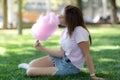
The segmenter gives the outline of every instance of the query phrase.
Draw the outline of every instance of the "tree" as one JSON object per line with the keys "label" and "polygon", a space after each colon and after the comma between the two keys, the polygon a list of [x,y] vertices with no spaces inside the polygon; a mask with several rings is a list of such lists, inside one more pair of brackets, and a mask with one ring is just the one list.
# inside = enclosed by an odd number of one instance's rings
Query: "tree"
{"label": "tree", "polygon": [[8,24],[7,15],[7,0],[3,0],[3,29],[7,29],[7,22]]}
{"label": "tree", "polygon": [[77,4],[80,9],[82,10],[82,0],[77,0]]}
{"label": "tree", "polygon": [[18,0],[18,34],[20,34],[21,36],[22,32],[22,0]]}
{"label": "tree", "polygon": [[118,23],[117,11],[116,0],[110,0],[111,5],[112,17],[112,23],[114,24]]}

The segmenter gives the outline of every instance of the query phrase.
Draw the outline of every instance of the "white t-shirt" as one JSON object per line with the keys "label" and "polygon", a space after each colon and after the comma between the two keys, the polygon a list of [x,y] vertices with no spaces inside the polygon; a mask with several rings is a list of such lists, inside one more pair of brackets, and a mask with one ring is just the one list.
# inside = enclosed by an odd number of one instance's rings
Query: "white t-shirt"
{"label": "white t-shirt", "polygon": [[62,47],[65,52],[65,54],[71,61],[73,65],[80,69],[82,69],[84,64],[84,57],[82,52],[79,46],[78,47],[78,43],[82,42],[83,41],[89,41],[89,34],[87,30],[80,26],[78,26],[78,28],[77,26],[72,34],[71,38],[69,37],[67,28],[66,28],[63,30],[60,42],[61,47]]}

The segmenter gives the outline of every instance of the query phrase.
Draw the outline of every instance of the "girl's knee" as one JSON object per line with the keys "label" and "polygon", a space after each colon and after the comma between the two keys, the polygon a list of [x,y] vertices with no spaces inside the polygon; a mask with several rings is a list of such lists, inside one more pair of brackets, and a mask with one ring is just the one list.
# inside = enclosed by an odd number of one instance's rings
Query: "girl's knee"
{"label": "girl's knee", "polygon": [[36,76],[33,70],[32,69],[28,69],[26,72],[27,76]]}
{"label": "girl's knee", "polygon": [[29,67],[33,67],[36,60],[32,60],[29,64]]}

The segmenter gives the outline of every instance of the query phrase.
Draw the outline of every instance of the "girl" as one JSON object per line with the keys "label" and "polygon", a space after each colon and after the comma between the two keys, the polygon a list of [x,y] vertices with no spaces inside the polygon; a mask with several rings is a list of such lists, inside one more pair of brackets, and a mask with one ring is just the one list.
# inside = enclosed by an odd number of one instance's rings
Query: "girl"
{"label": "girl", "polygon": [[66,26],[61,35],[60,45],[60,49],[58,50],[54,50],[48,49],[44,47],[40,44],[38,40],[37,40],[35,44],[35,48],[43,52],[48,54],[49,55],[41,58],[39,58],[34,60],[29,63],[29,65],[27,64],[20,64],[19,67],[22,68],[26,68],[27,70],[27,75],[30,76],[48,75],[66,75],[79,73],[82,68],[84,64],[84,62],[85,60],[87,64],[89,69],[90,75],[94,80],[103,80],[102,78],[96,77],[93,63],[90,55],[89,44],[91,44],[91,37],[87,28],[84,22],[82,13],[80,9],[74,6],[69,5],[67,6],[66,6],[62,12],[63,13],[59,16],[60,22],[60,24]]}

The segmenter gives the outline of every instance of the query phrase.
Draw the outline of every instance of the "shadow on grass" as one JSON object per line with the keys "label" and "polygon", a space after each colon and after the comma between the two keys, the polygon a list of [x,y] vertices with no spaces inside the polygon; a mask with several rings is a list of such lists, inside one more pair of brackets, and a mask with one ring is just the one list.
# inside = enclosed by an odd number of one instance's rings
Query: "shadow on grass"
{"label": "shadow on grass", "polygon": [[111,46],[115,45],[116,47],[116,45],[120,46],[120,39],[119,35],[111,35],[105,36],[107,35],[102,35],[98,36],[100,35],[97,35],[93,36],[93,41],[91,42],[93,42],[92,46],[96,46],[103,45],[103,46],[107,45],[111,45]]}
{"label": "shadow on grass", "polygon": [[[120,72],[118,71],[120,67],[120,60],[119,55],[120,57],[120,49],[103,49],[105,50],[95,51],[91,50],[91,53],[93,60],[96,70],[96,71],[98,74],[98,75],[103,77],[107,79],[105,80],[119,80],[120,78],[119,76]],[[99,73],[100,72],[102,73]]]}
{"label": "shadow on grass", "polygon": [[[26,35],[20,36],[15,35],[13,36],[8,35],[4,38],[1,38],[1,42],[2,41],[5,43],[0,42],[1,44],[0,48],[5,48],[5,51],[3,55],[0,55],[0,79],[3,80],[39,80],[93,80],[89,77],[89,73],[87,69],[87,71],[83,71],[78,74],[74,75],[64,76],[47,76],[33,77],[29,77],[25,75],[26,71],[24,70],[18,69],[18,64],[23,63],[23,62],[28,63],[32,60],[39,57],[41,57],[47,55],[37,50],[33,47],[33,44],[34,40],[30,36],[26,37]],[[97,75],[106,79],[107,80],[119,80],[119,76],[120,72],[119,70],[120,64],[120,57],[119,59],[120,53],[120,47],[119,49],[120,44],[119,42],[120,38],[119,35],[115,35],[101,34],[97,34],[93,36],[93,42],[94,42],[92,46],[90,46],[94,48],[95,49],[91,49],[91,54],[93,58],[94,63]],[[52,48],[51,47],[55,48],[59,46],[58,40],[59,36],[55,36],[57,37],[53,37],[53,39],[50,39],[50,42],[44,43],[44,46],[48,47]],[[12,37],[8,40],[6,40],[10,37]],[[86,64],[85,67],[86,68],[87,68]],[[108,47],[103,47],[106,46]],[[3,36],[4,34],[1,36]],[[110,49],[109,47],[110,45]],[[8,44],[5,44],[6,43]],[[117,46],[119,47],[116,47]]]}
{"label": "shadow on grass", "polygon": [[[89,77],[89,73],[83,71],[78,74],[74,75],[64,76],[46,76],[34,77],[30,77],[26,76],[25,71],[26,70],[21,70],[20,68],[20,70],[17,68],[19,63],[25,62],[28,63],[32,60],[39,57],[45,56],[45,54],[33,49],[34,50],[27,50],[22,52],[27,54],[16,54],[16,52],[6,52],[7,56],[0,56],[0,76],[3,80],[7,79],[12,80],[39,80],[37,79],[42,80],[93,80]],[[113,50],[105,49],[107,50],[95,51],[91,51],[94,63],[96,68],[97,74],[98,76],[103,77],[107,80],[113,80],[113,79],[117,80],[119,76],[119,72],[118,72],[120,61],[119,63],[120,59],[119,60],[120,53],[119,55],[120,50],[119,49]],[[24,47],[24,48],[29,46],[30,45]]]}
{"label": "shadow on grass", "polygon": [[[47,55],[39,51],[34,48],[33,43],[29,43],[29,39],[28,42],[21,42],[19,45],[18,43],[14,44],[10,43],[3,46],[4,47],[6,48],[6,52],[4,54],[6,55],[0,55],[0,76],[2,80],[7,80],[5,79],[12,80],[91,80],[91,78],[89,76],[89,72],[83,71],[78,74],[74,75],[64,76],[46,76],[34,77],[30,77],[26,76],[26,71],[24,70],[18,69],[18,64],[23,63],[23,62],[28,63],[32,60],[36,58],[37,58]],[[120,53],[119,55],[120,51],[119,47],[114,49],[102,49],[97,51],[95,50],[91,50],[91,54],[93,58],[94,63],[96,70],[97,75],[106,79],[107,80],[117,80],[119,77],[120,72],[118,72],[120,64],[120,57],[119,59]],[[116,43],[119,43],[117,38],[117,42],[112,41],[114,40],[108,42],[107,44],[107,41],[112,38],[105,38],[107,37],[103,36],[101,38],[106,41],[106,45],[110,44],[110,46],[114,46],[119,45]],[[44,42],[44,46],[50,47],[54,47],[59,46],[56,40],[53,40],[53,41],[45,43]],[[92,46],[92,47],[96,48],[98,46],[105,46],[104,44],[100,44],[103,42],[99,39],[99,41],[94,43]],[[114,39],[115,40],[116,36]],[[85,66],[87,69],[86,65]],[[95,39],[97,39],[96,37]]]}

